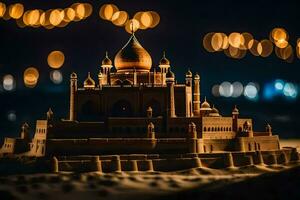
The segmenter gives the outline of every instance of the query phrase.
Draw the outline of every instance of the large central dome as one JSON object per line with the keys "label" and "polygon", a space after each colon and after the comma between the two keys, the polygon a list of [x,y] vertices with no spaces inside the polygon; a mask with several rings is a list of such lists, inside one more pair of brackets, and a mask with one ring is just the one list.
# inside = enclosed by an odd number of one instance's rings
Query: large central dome
{"label": "large central dome", "polygon": [[135,71],[133,70],[140,71],[144,71],[146,72],[150,70],[152,65],[152,60],[150,55],[142,46],[138,41],[134,35],[132,35],[129,40],[123,48],[116,55],[114,60],[115,66],[118,72]]}

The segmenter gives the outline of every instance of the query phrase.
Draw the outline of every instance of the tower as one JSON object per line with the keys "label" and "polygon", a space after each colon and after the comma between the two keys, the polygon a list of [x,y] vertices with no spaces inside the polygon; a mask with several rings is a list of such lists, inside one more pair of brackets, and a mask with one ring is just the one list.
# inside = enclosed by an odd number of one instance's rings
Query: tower
{"label": "tower", "polygon": [[101,64],[103,80],[102,80],[103,82],[101,83],[105,85],[110,84],[110,71],[112,67],[112,62],[108,56],[108,52],[106,50],[106,53],[105,57],[102,61],[102,66]]}
{"label": "tower", "polygon": [[235,106],[232,112],[232,127],[233,125],[232,130],[235,132],[239,131],[238,130],[238,121],[239,111],[237,107],[238,106]]}
{"label": "tower", "polygon": [[185,105],[186,111],[186,117],[191,117],[193,116],[192,105],[192,72],[189,70],[188,70],[185,76],[186,84],[185,97],[185,101],[186,107]]}
{"label": "tower", "polygon": [[25,140],[29,140],[30,139],[29,136],[30,138],[29,133],[29,125],[26,123],[25,122],[22,126],[21,131],[20,138]]}
{"label": "tower", "polygon": [[165,53],[166,52],[163,52],[163,56],[161,60],[160,59],[159,67],[161,71],[161,81],[162,85],[166,85],[166,75],[170,67],[170,61],[166,58]]}
{"label": "tower", "polygon": [[272,136],[272,128],[270,124],[267,124],[266,127],[266,132],[270,135],[268,136]]}
{"label": "tower", "polygon": [[200,116],[200,102],[201,104],[200,99],[200,77],[197,73],[194,78],[194,91],[193,98],[194,96],[193,101],[193,107],[194,115],[196,116]]}
{"label": "tower", "polygon": [[70,121],[74,121],[76,117],[75,104],[76,102],[75,101],[77,90],[77,74],[73,72],[70,77],[70,102],[69,115],[69,119]]}
{"label": "tower", "polygon": [[168,107],[167,114],[168,112],[168,117],[176,117],[175,110],[175,101],[174,92],[175,78],[175,74],[169,69],[166,75],[166,82],[168,90]]}

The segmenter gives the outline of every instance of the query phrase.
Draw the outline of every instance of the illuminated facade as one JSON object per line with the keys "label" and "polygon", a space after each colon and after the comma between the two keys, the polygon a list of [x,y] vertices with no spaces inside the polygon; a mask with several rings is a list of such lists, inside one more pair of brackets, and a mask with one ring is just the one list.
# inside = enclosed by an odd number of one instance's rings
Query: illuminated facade
{"label": "illuminated facade", "polygon": [[[72,72],[70,79],[70,103],[68,119],[58,120],[50,109],[47,113],[47,120],[37,120],[34,137],[29,140],[28,125],[22,127],[22,136],[18,139],[6,138],[1,153],[21,153],[32,156],[69,155],[137,154],[169,154],[233,152],[244,152],[278,150],[280,149],[278,136],[272,134],[271,126],[267,124],[265,132],[254,132],[251,118],[240,118],[238,108],[234,107],[231,116],[223,117],[215,107],[210,105],[205,97],[201,103],[200,74],[193,75],[189,69],[185,75],[185,83],[181,84],[177,83],[175,75],[171,70],[171,64],[164,54],[157,68],[152,67],[152,60],[150,55],[141,45],[133,34],[127,43],[116,55],[113,63],[106,54],[96,80],[89,73],[81,88],[79,84],[77,74]],[[21,150],[16,151],[16,146],[22,146]],[[19,139],[23,145],[17,145]]]}

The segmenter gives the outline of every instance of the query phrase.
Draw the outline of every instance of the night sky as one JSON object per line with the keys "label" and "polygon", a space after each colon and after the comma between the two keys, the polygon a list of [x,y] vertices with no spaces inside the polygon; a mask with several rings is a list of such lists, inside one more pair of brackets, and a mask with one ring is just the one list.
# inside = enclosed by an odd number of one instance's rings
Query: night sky
{"label": "night sky", "polygon": [[[160,24],[153,29],[139,30],[136,34],[139,41],[152,56],[153,66],[157,66],[164,49],[179,82],[184,82],[184,73],[190,68],[194,73],[199,72],[201,76],[201,97],[207,96],[208,101],[216,106],[223,115],[230,115],[233,107],[237,104],[242,116],[248,116],[254,118],[255,127],[258,131],[263,130],[266,122],[271,123],[274,132],[283,138],[292,137],[300,137],[299,116],[300,107],[299,98],[292,100],[281,97],[277,97],[270,100],[263,99],[263,89],[266,84],[273,83],[275,79],[280,79],[298,84],[300,83],[299,73],[300,61],[296,56],[292,63],[288,63],[276,57],[274,52],[268,58],[256,57],[249,52],[244,58],[239,60],[230,58],[221,52],[215,53],[209,53],[203,48],[202,41],[204,36],[209,32],[222,32],[228,35],[232,32],[250,32],[256,40],[268,39],[270,31],[277,27],[283,27],[289,34],[289,42],[294,48],[298,37],[300,39],[299,12],[300,3],[294,0],[288,0],[277,3],[273,1],[205,1],[187,0],[183,1],[165,0],[129,0],[107,1],[96,0],[98,1],[77,1],[91,3],[93,7],[93,12],[91,16],[81,22],[73,22],[63,28],[55,28],[51,30],[30,27],[20,28],[16,25],[15,20],[0,20],[0,82],[5,74],[11,74],[17,79],[17,88],[11,92],[0,90],[0,137],[11,135],[16,136],[20,130],[20,126],[24,121],[29,122],[33,132],[35,119],[45,118],[45,113],[50,106],[58,118],[67,118],[68,112],[69,74],[74,71],[78,73],[80,86],[90,70],[95,80],[106,50],[108,51],[111,59],[127,41],[130,35],[123,28],[115,26],[111,22],[102,20],[98,14],[99,8],[105,3],[113,3],[121,10],[126,10],[132,18],[137,11],[157,11],[161,18]],[[211,90],[213,85],[222,83],[224,81],[234,82],[239,81],[245,85],[250,82],[257,82],[260,86],[259,97],[258,101],[250,101],[244,97],[232,98],[213,97]],[[64,76],[64,81],[59,85],[55,85],[49,78],[50,69],[47,63],[47,55],[54,50],[59,50],[64,52],[66,58],[64,66],[60,69]],[[59,0],[43,1],[8,0],[10,1],[0,1],[8,4],[20,2],[24,5],[26,10],[36,8],[46,10],[53,8],[65,8],[76,2]],[[25,87],[23,83],[23,73],[26,67],[35,66],[40,71],[40,78],[37,86],[32,89]],[[7,114],[12,111],[16,113],[16,121],[8,121]]]}

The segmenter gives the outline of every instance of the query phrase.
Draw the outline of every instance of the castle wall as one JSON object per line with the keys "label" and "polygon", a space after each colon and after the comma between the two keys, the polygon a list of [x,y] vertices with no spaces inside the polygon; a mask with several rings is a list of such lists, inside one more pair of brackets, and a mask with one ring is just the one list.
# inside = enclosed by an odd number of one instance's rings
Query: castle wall
{"label": "castle wall", "polygon": [[232,131],[232,118],[230,117],[203,117],[202,120],[202,124],[203,138],[206,139],[232,139],[236,137],[236,133]]}

